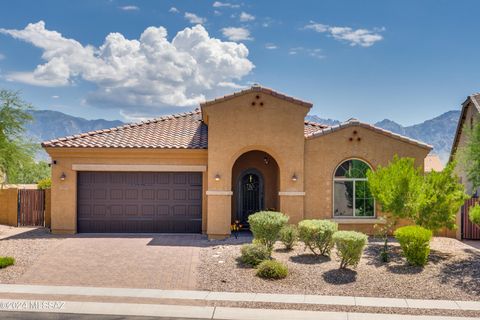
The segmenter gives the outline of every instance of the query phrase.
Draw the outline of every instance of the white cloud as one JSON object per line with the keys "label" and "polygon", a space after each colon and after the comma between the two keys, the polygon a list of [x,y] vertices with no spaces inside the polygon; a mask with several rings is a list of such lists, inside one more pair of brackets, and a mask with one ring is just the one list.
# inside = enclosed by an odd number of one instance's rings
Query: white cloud
{"label": "white cloud", "polygon": [[292,47],[294,48],[290,48],[288,52],[289,55],[296,55],[301,53],[302,54],[307,55],[314,58],[321,59],[326,58],[324,57],[322,49],[318,48],[314,48],[296,47]]}
{"label": "white cloud", "polygon": [[0,60],[2,60],[6,58],[5,55],[4,55],[0,53]]}
{"label": "white cloud", "polygon": [[131,5],[128,5],[119,7],[121,10],[128,11],[138,11],[139,9],[139,7],[137,6]]}
{"label": "white cloud", "polygon": [[348,43],[352,46],[358,45],[364,47],[369,47],[379,41],[383,40],[383,36],[379,33],[385,31],[385,28],[376,28],[372,30],[364,29],[357,29],[355,30],[349,27],[345,27],[331,26],[323,24],[317,23],[312,21],[303,28],[305,29],[310,29],[320,33],[328,33],[332,37],[337,40],[344,41]]}
{"label": "white cloud", "polygon": [[204,24],[207,20],[206,18],[200,17],[193,13],[187,12],[185,12],[184,16],[190,23],[195,24]]}
{"label": "white cloud", "polygon": [[179,13],[180,11],[175,7],[171,7],[169,10],[170,13]]}
{"label": "white cloud", "polygon": [[278,46],[273,43],[266,43],[265,46],[265,48],[270,50],[274,50],[278,48]]}
{"label": "white cloud", "polygon": [[255,16],[252,15],[245,12],[241,12],[240,17],[239,16],[240,20],[240,21],[245,22],[251,21],[255,20]]}
{"label": "white cloud", "polygon": [[214,10],[214,15],[218,16],[222,15],[222,12],[217,10]]}
{"label": "white cloud", "polygon": [[247,29],[239,27],[229,27],[225,28],[222,28],[221,30],[224,36],[231,41],[237,41],[252,40],[254,39],[250,37],[250,31]]}
{"label": "white cloud", "polygon": [[85,98],[90,105],[100,105],[117,108],[126,114],[158,114],[168,109],[171,113],[173,107],[190,107],[196,105],[207,97],[223,94],[227,91],[225,84],[238,81],[251,72],[255,65],[248,59],[249,51],[245,45],[232,42],[226,42],[210,37],[204,27],[199,25],[179,31],[170,42],[167,37],[167,30],[163,27],[149,27],[143,31],[139,39],[126,39],[121,33],[110,33],[100,47],[82,44],[76,40],[67,38],[58,32],[46,29],[44,21],[27,25],[23,30],[7,29],[0,29],[0,33],[28,42],[42,50],[42,58],[46,62],[37,66],[32,72],[13,73],[8,75],[10,80],[45,86],[61,86],[70,85],[78,79],[94,84],[97,89]]}
{"label": "white cloud", "polygon": [[57,99],[61,97],[57,95],[53,95],[52,97],[53,99]]}
{"label": "white cloud", "polygon": [[238,8],[241,6],[238,4],[234,4],[226,2],[215,1],[213,4],[213,7],[218,8],[223,7],[234,8]]}

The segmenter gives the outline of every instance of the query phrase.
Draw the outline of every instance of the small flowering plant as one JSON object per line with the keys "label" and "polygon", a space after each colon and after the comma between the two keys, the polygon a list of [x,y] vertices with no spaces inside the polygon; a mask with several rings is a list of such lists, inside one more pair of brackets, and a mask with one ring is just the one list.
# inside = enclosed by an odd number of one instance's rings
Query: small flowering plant
{"label": "small flowering plant", "polygon": [[240,222],[239,220],[235,220],[235,221],[230,227],[231,231],[236,239],[238,239],[238,234],[241,230],[243,226]]}

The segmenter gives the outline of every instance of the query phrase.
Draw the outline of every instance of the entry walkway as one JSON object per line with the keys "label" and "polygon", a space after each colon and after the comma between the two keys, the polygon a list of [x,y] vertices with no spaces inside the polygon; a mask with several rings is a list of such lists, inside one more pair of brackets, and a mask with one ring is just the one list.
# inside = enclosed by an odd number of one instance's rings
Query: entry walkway
{"label": "entry walkway", "polygon": [[384,298],[366,297],[338,296],[306,295],[275,294],[257,293],[214,292],[202,291],[174,290],[144,289],[116,288],[86,287],[58,286],[21,285],[13,284],[0,284],[0,293],[21,294],[29,294],[63,296],[118,297],[137,299],[143,298],[170,299],[204,301],[231,301],[277,303],[290,303],[321,305],[332,305],[374,307],[404,308],[409,309],[436,309],[447,310],[480,311],[480,301],[427,300],[415,299]]}

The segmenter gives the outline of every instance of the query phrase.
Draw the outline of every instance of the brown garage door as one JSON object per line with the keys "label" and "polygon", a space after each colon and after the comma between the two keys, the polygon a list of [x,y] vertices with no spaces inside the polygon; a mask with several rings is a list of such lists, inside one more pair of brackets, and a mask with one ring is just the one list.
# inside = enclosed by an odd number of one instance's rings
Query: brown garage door
{"label": "brown garage door", "polygon": [[201,232],[202,218],[202,174],[194,172],[78,172],[77,214],[78,224],[78,232],[113,233],[150,233],[154,232],[197,233]]}

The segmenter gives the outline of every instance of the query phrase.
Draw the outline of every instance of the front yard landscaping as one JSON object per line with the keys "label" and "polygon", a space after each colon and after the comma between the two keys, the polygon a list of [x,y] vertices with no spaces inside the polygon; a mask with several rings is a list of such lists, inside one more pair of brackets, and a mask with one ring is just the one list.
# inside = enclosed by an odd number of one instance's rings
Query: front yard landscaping
{"label": "front yard landscaping", "polygon": [[286,264],[288,268],[288,275],[285,279],[267,280],[255,276],[257,270],[244,264],[239,260],[241,244],[234,244],[230,241],[213,246],[202,248],[198,279],[198,289],[218,291],[249,292],[334,295],[427,299],[478,300],[480,296],[480,251],[454,239],[436,237],[431,240],[431,250],[428,263],[425,268],[409,265],[401,252],[400,246],[394,239],[390,239],[390,261],[386,263],[380,261],[380,255],[383,243],[370,238],[356,269],[340,269],[335,247],[329,257],[315,256],[300,242],[295,245],[292,251],[285,250],[282,243],[276,242],[271,257]]}

